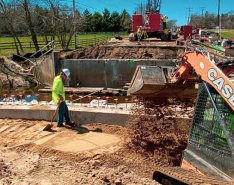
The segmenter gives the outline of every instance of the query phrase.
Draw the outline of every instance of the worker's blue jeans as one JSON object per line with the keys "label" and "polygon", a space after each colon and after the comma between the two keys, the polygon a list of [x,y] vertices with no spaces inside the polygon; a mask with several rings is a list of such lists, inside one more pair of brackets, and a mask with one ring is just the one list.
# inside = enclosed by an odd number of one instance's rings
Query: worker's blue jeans
{"label": "worker's blue jeans", "polygon": [[58,125],[56,126],[60,127],[63,126],[63,125],[64,117],[66,122],[70,122],[69,111],[68,113],[68,108],[65,101],[64,101],[60,103],[58,113]]}

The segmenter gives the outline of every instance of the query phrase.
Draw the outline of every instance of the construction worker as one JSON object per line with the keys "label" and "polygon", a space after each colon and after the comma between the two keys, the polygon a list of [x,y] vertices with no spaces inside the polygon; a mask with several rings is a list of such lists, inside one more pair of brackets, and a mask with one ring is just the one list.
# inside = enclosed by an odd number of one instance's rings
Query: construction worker
{"label": "construction worker", "polygon": [[65,124],[71,126],[71,127],[74,126],[74,122],[73,124],[70,120],[68,109],[68,108],[65,101],[65,97],[64,84],[63,86],[64,81],[68,78],[70,74],[70,70],[68,69],[62,69],[62,70],[60,74],[54,78],[52,90],[52,97],[54,102],[57,103],[58,107],[58,117],[57,126],[59,127],[63,127],[63,122],[65,117]]}
{"label": "construction worker", "polygon": [[143,26],[140,26],[137,31],[138,44],[140,44],[140,42],[142,38],[144,31],[142,27]]}
{"label": "construction worker", "polygon": [[162,19],[163,26],[163,30],[165,30],[167,27],[166,23],[167,25],[167,20],[168,18],[165,14],[164,17],[163,15],[161,19]]}

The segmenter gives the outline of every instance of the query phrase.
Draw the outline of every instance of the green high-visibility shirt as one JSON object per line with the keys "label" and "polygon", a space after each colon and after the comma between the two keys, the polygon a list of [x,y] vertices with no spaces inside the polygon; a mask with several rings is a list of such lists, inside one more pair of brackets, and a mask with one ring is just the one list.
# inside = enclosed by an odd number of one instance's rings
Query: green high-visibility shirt
{"label": "green high-visibility shirt", "polygon": [[60,94],[63,98],[63,101],[65,101],[65,95],[63,83],[61,76],[59,76],[61,75],[57,76],[54,78],[52,90],[52,98],[55,103],[57,103],[59,100],[59,96]]}

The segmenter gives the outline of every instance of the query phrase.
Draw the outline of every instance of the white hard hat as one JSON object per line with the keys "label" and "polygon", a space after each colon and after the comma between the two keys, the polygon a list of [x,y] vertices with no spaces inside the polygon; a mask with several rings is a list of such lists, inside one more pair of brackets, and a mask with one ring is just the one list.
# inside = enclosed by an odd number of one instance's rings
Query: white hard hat
{"label": "white hard hat", "polygon": [[65,77],[69,77],[70,73],[70,70],[66,68],[64,69],[62,69],[62,72],[67,76]]}

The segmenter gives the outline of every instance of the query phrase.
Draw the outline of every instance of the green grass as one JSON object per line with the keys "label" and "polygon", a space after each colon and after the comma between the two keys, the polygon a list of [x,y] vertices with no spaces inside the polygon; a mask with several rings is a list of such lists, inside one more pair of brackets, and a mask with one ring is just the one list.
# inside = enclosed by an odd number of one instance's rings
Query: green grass
{"label": "green grass", "polygon": [[[230,39],[233,37],[234,37],[234,29],[222,29],[221,32],[221,37],[225,38]],[[215,30],[211,29],[207,31],[215,32]]]}
{"label": "green grass", "polygon": [[230,38],[234,37],[234,29],[230,29],[232,30],[221,30],[221,36],[225,38],[232,39]]}
{"label": "green grass", "polygon": [[[109,35],[110,35],[110,36],[115,34],[113,33],[98,33],[96,34],[78,34],[78,39],[91,39],[96,37],[100,37]],[[11,37],[0,37],[0,45],[1,43],[14,42],[13,38]],[[19,37],[19,40],[22,42],[31,42],[32,40],[30,36],[26,37]],[[45,41],[45,40],[44,36],[39,36],[37,37],[38,41]],[[58,41],[57,37],[56,40],[57,41]]]}
{"label": "green grass", "polygon": [[[105,41],[106,40],[117,35],[124,36],[127,34],[125,33],[116,33],[118,34],[112,33],[90,33],[86,34],[78,34],[78,46],[82,46],[84,47],[95,44],[97,42]],[[14,53],[16,53],[16,51],[15,47],[13,43],[14,41],[12,37],[0,37],[0,55],[10,56],[11,55]],[[19,39],[25,47],[29,47],[30,45],[29,43],[31,42],[31,48],[24,48],[24,52],[35,52],[35,49],[34,49],[31,37],[19,37]],[[41,47],[45,45],[45,38],[42,36],[37,36],[38,42],[41,42],[40,48]],[[61,49],[60,45],[58,42],[58,38],[55,39],[56,45],[56,49]],[[8,48],[11,48],[9,49],[3,49],[4,44],[2,43],[9,43]],[[72,41],[73,41],[70,46],[71,49],[74,49],[74,38],[73,36]]]}

